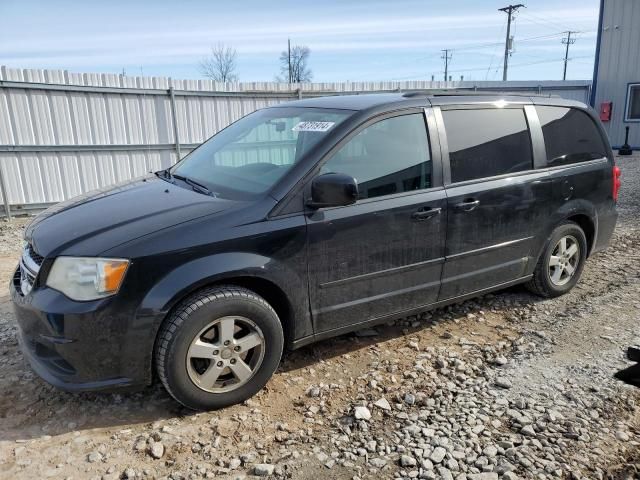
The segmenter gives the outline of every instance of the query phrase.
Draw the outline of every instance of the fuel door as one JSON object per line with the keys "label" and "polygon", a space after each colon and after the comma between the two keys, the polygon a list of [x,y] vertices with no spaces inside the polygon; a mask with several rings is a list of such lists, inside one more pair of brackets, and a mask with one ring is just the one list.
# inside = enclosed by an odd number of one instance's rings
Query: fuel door
{"label": "fuel door", "polygon": [[572,182],[569,177],[566,176],[561,178],[561,189],[560,189],[562,197],[565,201],[569,200],[573,197],[574,193],[574,187]]}

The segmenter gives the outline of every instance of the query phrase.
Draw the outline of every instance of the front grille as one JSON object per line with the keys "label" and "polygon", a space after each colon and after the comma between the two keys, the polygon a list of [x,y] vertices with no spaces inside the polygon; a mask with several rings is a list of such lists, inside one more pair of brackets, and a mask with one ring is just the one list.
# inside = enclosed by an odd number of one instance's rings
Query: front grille
{"label": "front grille", "polygon": [[14,275],[12,280],[15,288],[17,292],[21,293],[21,268],[19,265],[14,273]]}
{"label": "front grille", "polygon": [[37,253],[31,244],[27,244],[26,251],[30,258],[40,267],[44,261],[44,257],[43,257]]}
{"label": "front grille", "polygon": [[[19,271],[19,284],[20,288],[17,290],[24,296],[30,293],[34,285],[40,268],[45,258],[37,254],[37,253],[31,244],[27,244],[24,249],[20,262],[18,271]],[[16,277],[18,273],[16,271]]]}

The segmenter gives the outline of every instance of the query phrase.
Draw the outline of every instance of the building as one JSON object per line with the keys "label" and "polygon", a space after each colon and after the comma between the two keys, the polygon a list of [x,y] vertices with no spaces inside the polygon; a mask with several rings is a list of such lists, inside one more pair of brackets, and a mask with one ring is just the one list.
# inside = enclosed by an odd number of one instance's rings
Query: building
{"label": "building", "polygon": [[598,112],[608,133],[611,144],[616,149],[625,143],[625,128],[629,126],[629,144],[635,149],[640,149],[640,0],[601,0],[600,14],[591,103]]}

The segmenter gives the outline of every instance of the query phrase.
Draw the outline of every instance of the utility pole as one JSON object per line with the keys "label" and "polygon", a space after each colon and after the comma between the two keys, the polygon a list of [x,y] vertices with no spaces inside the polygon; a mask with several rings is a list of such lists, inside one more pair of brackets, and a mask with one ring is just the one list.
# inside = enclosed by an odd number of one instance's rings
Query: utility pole
{"label": "utility pole", "polygon": [[566,44],[566,48],[564,62],[563,81],[567,80],[566,79],[567,68],[569,48],[570,45],[576,42],[576,39],[571,37],[572,34],[578,33],[579,32],[571,31],[567,31],[567,37],[562,39],[562,44]]}
{"label": "utility pole", "polygon": [[504,60],[503,75],[503,81],[507,81],[508,63],[508,59],[511,48],[511,38],[510,31],[512,18],[512,14],[520,8],[526,6],[522,4],[518,4],[514,5],[510,5],[506,7],[497,10],[507,13],[508,16],[507,27],[505,46]]}
{"label": "utility pole", "polygon": [[449,53],[449,49],[446,49],[442,50],[443,54],[441,58],[444,59],[445,63],[444,74],[444,81],[446,82],[448,78],[448,64],[452,57]]}
{"label": "utility pole", "polygon": [[293,79],[292,77],[291,58],[291,45],[290,38],[288,38],[288,70],[289,84],[291,84]]}

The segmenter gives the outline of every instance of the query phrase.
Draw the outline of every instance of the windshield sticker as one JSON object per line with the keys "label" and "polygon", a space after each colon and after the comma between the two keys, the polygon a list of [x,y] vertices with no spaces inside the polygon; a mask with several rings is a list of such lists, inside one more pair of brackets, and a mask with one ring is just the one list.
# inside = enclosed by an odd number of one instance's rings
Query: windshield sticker
{"label": "windshield sticker", "polygon": [[334,126],[335,122],[308,121],[300,122],[292,128],[292,131],[299,132],[325,132]]}

